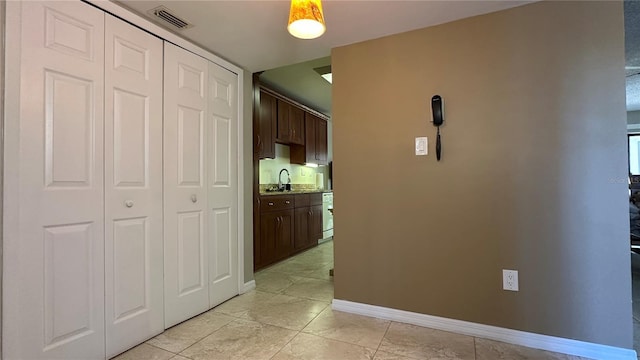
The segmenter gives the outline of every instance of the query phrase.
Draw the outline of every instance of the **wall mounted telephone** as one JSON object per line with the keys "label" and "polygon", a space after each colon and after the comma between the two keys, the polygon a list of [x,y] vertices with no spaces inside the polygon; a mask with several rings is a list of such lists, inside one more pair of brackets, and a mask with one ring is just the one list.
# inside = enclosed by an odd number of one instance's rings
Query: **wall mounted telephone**
{"label": "wall mounted telephone", "polygon": [[444,119],[443,108],[443,98],[439,95],[434,95],[431,100],[432,114],[432,119],[433,123],[437,128],[436,151],[436,157],[439,162],[441,158],[441,149],[442,147],[441,142],[440,131],[440,127],[443,123]]}

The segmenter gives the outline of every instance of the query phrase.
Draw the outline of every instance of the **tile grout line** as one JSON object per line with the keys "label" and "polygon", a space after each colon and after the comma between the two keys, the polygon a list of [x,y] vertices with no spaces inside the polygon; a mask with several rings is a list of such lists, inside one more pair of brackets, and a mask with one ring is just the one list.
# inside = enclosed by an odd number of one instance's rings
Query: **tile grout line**
{"label": "tile grout line", "polygon": [[391,325],[392,321],[390,319],[388,323],[384,333],[377,347],[375,352],[374,353],[374,359],[377,354],[379,350],[381,345],[384,340]]}
{"label": "tile grout line", "polygon": [[[154,338],[149,339],[142,344],[144,344],[148,345],[157,349],[159,349],[170,353],[174,355],[174,356],[179,354],[178,353],[162,348],[153,344],[148,343],[147,341],[148,341]],[[130,350],[135,349],[138,345],[137,346],[130,349],[125,352],[125,353],[129,351]]]}
{"label": "tile grout line", "polygon": [[[356,344],[342,340],[333,338],[330,338],[322,335],[309,332],[305,332],[304,329],[299,332],[308,335],[316,336],[326,340],[333,341],[352,346],[355,346],[363,348],[368,349],[375,350],[372,348],[371,348],[358,344]],[[376,348],[374,354],[378,352]],[[378,349],[380,345],[379,343],[378,347]]]}
{"label": "tile grout line", "polygon": [[476,341],[476,337],[473,337],[474,349],[474,359],[477,360],[477,356]]}
{"label": "tile grout line", "polygon": [[300,330],[290,339],[273,355],[269,358],[270,360],[272,359],[281,352],[284,348],[285,347],[298,336],[301,332],[301,330]]}
{"label": "tile grout line", "polygon": [[204,337],[192,344],[187,347],[175,355],[179,355],[190,359],[192,359],[192,358],[185,355],[181,355],[181,353],[182,353],[188,349],[196,345],[206,338],[213,334],[214,333],[226,327],[230,324],[238,320],[234,320],[222,326],[208,335]]}

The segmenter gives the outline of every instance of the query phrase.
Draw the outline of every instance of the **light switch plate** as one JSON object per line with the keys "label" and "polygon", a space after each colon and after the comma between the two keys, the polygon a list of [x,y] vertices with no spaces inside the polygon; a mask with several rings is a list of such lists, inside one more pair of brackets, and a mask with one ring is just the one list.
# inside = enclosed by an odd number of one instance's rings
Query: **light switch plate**
{"label": "light switch plate", "polygon": [[427,155],[428,153],[428,138],[426,137],[416,137],[415,140],[415,155]]}

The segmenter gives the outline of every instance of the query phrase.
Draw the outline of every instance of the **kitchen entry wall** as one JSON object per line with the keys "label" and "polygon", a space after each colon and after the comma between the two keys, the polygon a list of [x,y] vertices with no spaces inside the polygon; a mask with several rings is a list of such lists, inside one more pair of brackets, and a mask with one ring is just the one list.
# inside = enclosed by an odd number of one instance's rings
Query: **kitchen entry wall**
{"label": "kitchen entry wall", "polygon": [[[632,348],[631,286],[628,218],[623,9],[622,1],[567,2],[543,1],[503,11],[332,49],[335,206],[341,214],[335,220],[335,298],[530,332],[626,348]],[[430,98],[437,93],[444,98],[443,153],[441,162],[435,160],[435,129],[430,122]],[[520,292],[502,291],[502,269],[519,269]],[[414,156],[414,137],[429,136],[429,156]],[[376,174],[365,181],[357,181],[365,174]]]}

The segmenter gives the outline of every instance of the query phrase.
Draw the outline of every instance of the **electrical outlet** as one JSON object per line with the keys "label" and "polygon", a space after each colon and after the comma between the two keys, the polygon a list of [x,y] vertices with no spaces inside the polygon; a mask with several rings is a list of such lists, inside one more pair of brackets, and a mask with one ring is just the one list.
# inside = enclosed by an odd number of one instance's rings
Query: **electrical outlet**
{"label": "electrical outlet", "polygon": [[503,269],[503,288],[504,290],[513,291],[519,291],[518,278],[518,271],[516,270],[509,270]]}

